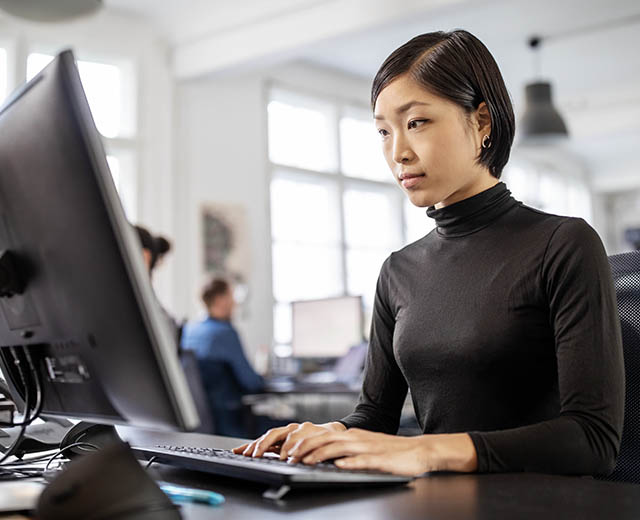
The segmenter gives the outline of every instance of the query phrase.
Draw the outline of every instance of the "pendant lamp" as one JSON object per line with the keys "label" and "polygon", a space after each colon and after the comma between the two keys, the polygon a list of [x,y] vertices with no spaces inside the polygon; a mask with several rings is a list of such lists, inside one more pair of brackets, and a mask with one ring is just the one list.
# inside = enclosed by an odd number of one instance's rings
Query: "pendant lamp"
{"label": "pendant lamp", "polygon": [[[536,81],[525,85],[525,110],[519,122],[519,131],[521,140],[533,140],[541,138],[568,137],[567,125],[553,105],[552,98],[552,85],[546,81]],[[532,37],[529,41],[529,45],[535,53],[534,57],[538,57],[538,48],[541,41],[540,37]]]}
{"label": "pendant lamp", "polygon": [[93,14],[103,7],[103,0],[0,0],[0,9],[13,16],[31,21],[40,22],[60,22]]}

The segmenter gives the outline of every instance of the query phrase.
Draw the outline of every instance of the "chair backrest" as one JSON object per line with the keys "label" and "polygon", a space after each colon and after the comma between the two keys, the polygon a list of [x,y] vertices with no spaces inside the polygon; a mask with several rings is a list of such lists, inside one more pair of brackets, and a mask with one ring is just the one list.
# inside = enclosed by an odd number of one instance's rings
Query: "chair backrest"
{"label": "chair backrest", "polygon": [[624,424],[620,451],[614,471],[606,480],[640,483],[640,251],[609,256],[613,276],[621,325],[624,356],[626,387]]}
{"label": "chair backrest", "polygon": [[202,379],[199,364],[194,352],[192,350],[184,349],[180,351],[180,361],[196,406],[200,419],[200,426],[194,431],[198,432],[211,434],[215,433],[215,425],[209,402],[208,396]]}
{"label": "chair backrest", "polygon": [[218,435],[237,437],[247,437],[247,431],[245,423],[245,413],[242,402],[243,391],[230,365],[224,361],[200,359],[198,362],[203,384],[215,426],[214,433]]}

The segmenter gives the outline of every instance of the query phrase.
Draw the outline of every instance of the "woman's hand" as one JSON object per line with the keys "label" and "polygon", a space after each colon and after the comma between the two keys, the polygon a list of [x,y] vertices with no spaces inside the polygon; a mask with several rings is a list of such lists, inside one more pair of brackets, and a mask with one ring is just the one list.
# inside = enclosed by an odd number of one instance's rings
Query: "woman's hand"
{"label": "woman's hand", "polygon": [[375,470],[402,475],[416,476],[426,472],[443,470],[471,472],[477,470],[477,459],[475,449],[468,434],[426,435],[414,437],[403,437],[372,432],[355,428],[340,432],[329,432],[307,437],[298,441],[289,452],[294,461],[301,461],[307,464],[312,464],[333,459],[338,467],[355,470]]}
{"label": "woman's hand", "polygon": [[237,447],[232,450],[234,453],[254,457],[261,457],[268,452],[280,454],[280,459],[285,460],[289,457],[289,453],[300,440],[308,439],[331,432],[342,431],[347,430],[342,424],[337,422],[318,425],[308,422],[302,423],[292,423],[286,426],[269,430],[259,438],[249,443]]}

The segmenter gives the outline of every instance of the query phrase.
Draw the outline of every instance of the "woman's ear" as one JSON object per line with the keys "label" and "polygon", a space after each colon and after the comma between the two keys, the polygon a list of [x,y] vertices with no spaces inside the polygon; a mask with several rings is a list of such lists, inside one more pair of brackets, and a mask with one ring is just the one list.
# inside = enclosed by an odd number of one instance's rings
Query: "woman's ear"
{"label": "woman's ear", "polygon": [[476,111],[477,131],[482,135],[491,135],[491,117],[487,105],[483,100],[479,105]]}

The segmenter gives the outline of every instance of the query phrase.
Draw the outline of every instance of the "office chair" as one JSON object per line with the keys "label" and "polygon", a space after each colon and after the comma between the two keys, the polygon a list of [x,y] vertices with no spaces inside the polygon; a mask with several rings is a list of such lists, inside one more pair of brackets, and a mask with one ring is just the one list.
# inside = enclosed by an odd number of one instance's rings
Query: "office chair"
{"label": "office chair", "polygon": [[233,437],[245,438],[249,436],[247,411],[242,402],[243,391],[234,374],[232,369],[227,362],[212,360],[199,359],[198,362],[209,409],[213,417],[214,427],[214,434]]}
{"label": "office chair", "polygon": [[194,352],[190,350],[182,349],[179,353],[180,361],[187,380],[188,385],[193,397],[200,420],[200,424],[195,431],[200,433],[215,434],[215,422],[212,414],[206,389],[202,379],[199,364]]}
{"label": "office chair", "polygon": [[624,423],[620,451],[613,474],[603,479],[613,481],[640,483],[640,251],[629,252],[608,257],[612,271],[621,323],[625,370],[626,385]]}

